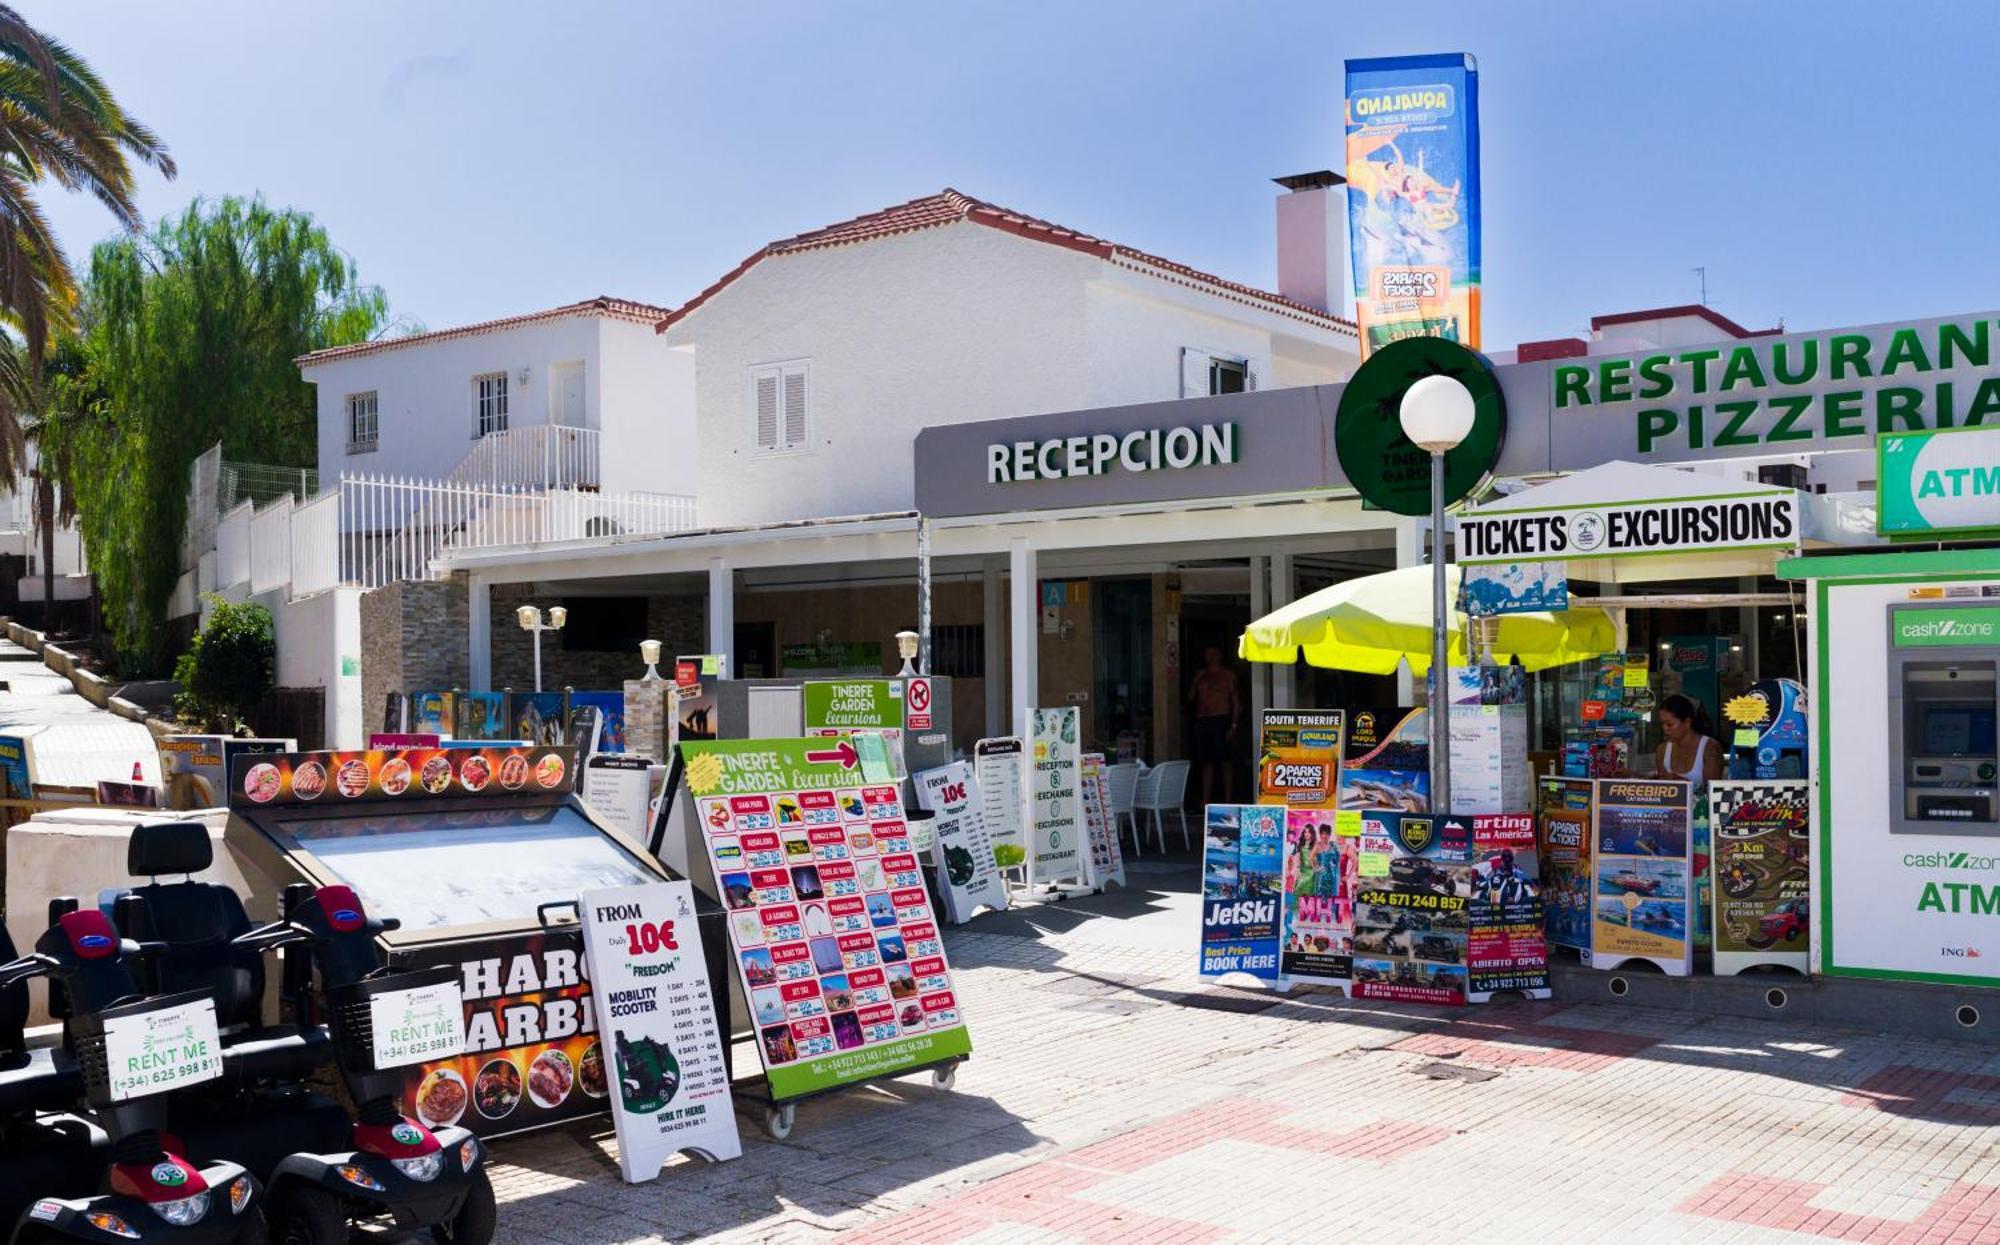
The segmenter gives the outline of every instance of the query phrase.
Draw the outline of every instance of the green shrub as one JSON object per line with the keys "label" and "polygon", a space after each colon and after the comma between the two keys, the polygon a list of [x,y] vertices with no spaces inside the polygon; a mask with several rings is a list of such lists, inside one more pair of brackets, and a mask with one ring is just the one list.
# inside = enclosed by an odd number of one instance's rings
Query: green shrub
{"label": "green shrub", "polygon": [[212,593],[205,597],[211,611],[207,621],[176,665],[175,677],[181,688],[175,699],[176,715],[186,724],[197,729],[234,733],[244,730],[243,716],[261,701],[273,686],[275,675],[275,643],[273,618],[267,608],[254,603],[231,603]]}

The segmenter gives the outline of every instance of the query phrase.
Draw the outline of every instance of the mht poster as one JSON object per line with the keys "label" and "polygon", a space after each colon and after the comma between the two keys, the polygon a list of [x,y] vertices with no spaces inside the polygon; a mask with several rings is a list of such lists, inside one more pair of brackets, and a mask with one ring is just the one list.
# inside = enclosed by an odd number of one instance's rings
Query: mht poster
{"label": "mht poster", "polygon": [[1714,959],[1717,973],[1734,973],[1755,965],[1776,964],[1807,971],[1809,904],[1809,784],[1804,780],[1716,781],[1709,784],[1714,870]]}
{"label": "mht poster", "polygon": [[920,866],[912,847],[897,787],[864,785],[852,748],[812,739],[684,742],[685,778],[729,918],[730,936],[773,1098],[781,1100],[964,1056],[970,1045]]}
{"label": "mht poster", "polygon": [[1363,812],[1362,856],[1354,898],[1353,997],[1459,1004],[1466,1002],[1470,898],[1473,892],[1473,819],[1385,812]]}
{"label": "mht poster", "polygon": [[1340,814],[1330,809],[1289,809],[1285,814],[1284,882],[1280,937],[1280,974],[1287,979],[1344,986],[1350,981],[1353,934],[1352,896],[1358,835],[1340,835],[1338,823],[1343,816],[1358,822],[1360,814]]}
{"label": "mht poster", "polygon": [[1692,969],[1691,906],[1691,823],[1688,782],[1678,780],[1597,779],[1593,823],[1595,843],[1592,873],[1594,883],[1591,964],[1605,969],[1629,959],[1647,959],[1671,975],[1686,975]]}
{"label": "mht poster", "polygon": [[1261,720],[1258,777],[1258,802],[1307,809],[1331,809],[1337,804],[1344,717],[1341,711],[1311,712],[1266,709]]}
{"label": "mht poster", "polygon": [[1473,816],[1473,864],[1468,950],[1468,1001],[1485,1002],[1499,991],[1518,991],[1533,999],[1551,997],[1534,816],[1527,814],[1494,814]]}
{"label": "mht poster", "polygon": [[1279,979],[1278,924],[1282,877],[1280,856],[1285,838],[1286,810],[1267,805],[1208,805],[1205,810],[1202,903],[1201,975],[1210,977],[1238,971],[1271,982]]}
{"label": "mht poster", "polygon": [[1539,785],[1539,843],[1545,927],[1549,943],[1573,948],[1588,954],[1590,946],[1593,884],[1589,866],[1592,838],[1591,814],[1595,793],[1593,781],[1583,778],[1545,777]]}

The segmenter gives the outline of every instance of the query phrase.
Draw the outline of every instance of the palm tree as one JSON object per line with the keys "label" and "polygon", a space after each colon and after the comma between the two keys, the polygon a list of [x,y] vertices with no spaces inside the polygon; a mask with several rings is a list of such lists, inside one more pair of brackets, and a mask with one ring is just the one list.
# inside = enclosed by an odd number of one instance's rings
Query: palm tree
{"label": "palm tree", "polygon": [[[26,339],[30,368],[38,363],[51,332],[72,326],[77,296],[75,277],[36,199],[38,186],[45,178],[68,190],[88,192],[109,209],[125,229],[136,231],[143,225],[134,197],[133,159],[172,177],[177,169],[157,135],[125,112],[90,66],[63,44],[35,30],[11,7],[0,3],[0,315]],[[0,437],[0,455],[20,445],[18,433]],[[0,472],[18,464],[0,461]]]}

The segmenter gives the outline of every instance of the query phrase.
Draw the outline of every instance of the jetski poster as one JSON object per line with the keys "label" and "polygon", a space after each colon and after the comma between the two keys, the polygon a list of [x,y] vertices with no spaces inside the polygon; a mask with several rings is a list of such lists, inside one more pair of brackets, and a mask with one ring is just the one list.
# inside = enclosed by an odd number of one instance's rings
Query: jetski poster
{"label": "jetski poster", "polygon": [[[1444,1004],[1466,1003],[1470,898],[1473,891],[1473,826],[1471,818],[1377,812],[1364,815],[1364,823],[1377,823],[1390,844],[1387,879],[1369,876],[1375,870],[1363,870],[1354,897],[1353,997]],[[1373,836],[1364,828],[1364,850]]]}
{"label": "jetski poster", "polygon": [[1805,780],[1713,781],[1708,786],[1714,857],[1714,960],[1717,973],[1734,973],[1756,965],[1784,965],[1808,972],[1809,889],[1809,785]]}
{"label": "jetski poster", "polygon": [[1336,813],[1328,809],[1287,809],[1279,973],[1288,980],[1346,987],[1350,979],[1353,936],[1352,890],[1358,836],[1343,837],[1336,832]]}
{"label": "jetski poster", "polygon": [[1594,814],[1592,966],[1608,969],[1633,958],[1654,962],[1670,975],[1687,975],[1692,969],[1691,813],[1688,783],[1680,780],[1597,779]]}
{"label": "jetski poster", "polygon": [[1525,814],[1476,815],[1473,819],[1473,864],[1468,951],[1468,1002],[1484,1002],[1500,991],[1514,991],[1532,999],[1551,997],[1540,872],[1538,867],[1535,817]]}
{"label": "jetski poster", "polygon": [[1478,350],[1480,343],[1480,181],[1477,70],[1471,55],[1456,53],[1346,61],[1345,123],[1350,251],[1362,358],[1392,341],[1414,336],[1440,337]]}
{"label": "jetski poster", "polygon": [[1286,809],[1261,805],[1213,804],[1205,807],[1200,975],[1210,978],[1238,972],[1272,983],[1279,979],[1278,921],[1282,886],[1282,853],[1286,828]]}

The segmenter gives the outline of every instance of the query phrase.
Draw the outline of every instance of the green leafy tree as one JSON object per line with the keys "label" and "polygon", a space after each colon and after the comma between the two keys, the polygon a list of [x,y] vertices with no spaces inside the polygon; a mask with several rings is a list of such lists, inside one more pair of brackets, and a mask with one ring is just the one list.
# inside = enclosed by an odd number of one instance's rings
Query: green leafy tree
{"label": "green leafy tree", "polygon": [[179,574],[189,468],[198,454],[220,440],[225,458],[293,466],[313,465],[317,451],[315,393],[300,377],[295,359],[313,350],[368,340],[393,327],[383,293],[358,281],[354,264],[307,213],[233,197],[196,203],[141,236],[115,238],[96,246],[86,285],[85,380],[67,395],[82,407],[57,437],[100,593],[105,621],[121,667],[133,673],[161,668],[164,614]]}
{"label": "green leafy tree", "polygon": [[185,723],[200,729],[235,733],[249,712],[265,697],[274,684],[276,656],[273,619],[267,608],[252,602],[232,603],[213,593],[204,597],[210,614],[189,649],[180,656],[174,674],[181,688],[176,698],[176,714]]}

